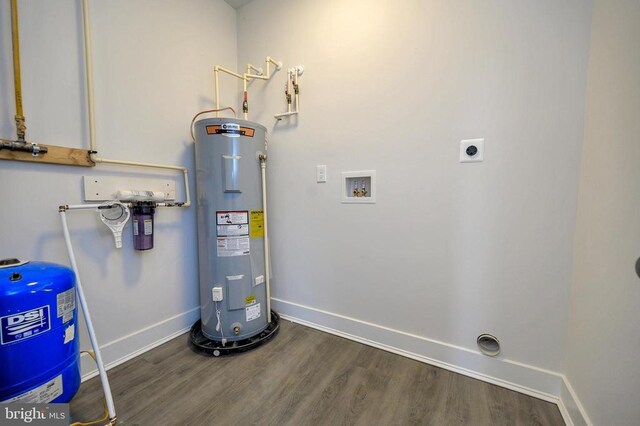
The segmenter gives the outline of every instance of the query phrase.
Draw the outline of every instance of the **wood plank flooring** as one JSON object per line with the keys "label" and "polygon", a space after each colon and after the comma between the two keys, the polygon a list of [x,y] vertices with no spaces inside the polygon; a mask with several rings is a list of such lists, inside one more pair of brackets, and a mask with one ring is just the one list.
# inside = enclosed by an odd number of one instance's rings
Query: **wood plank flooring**
{"label": "wood plank flooring", "polygon": [[[280,332],[272,341],[253,351],[232,357],[212,358],[193,353],[188,346],[188,335],[181,336],[109,371],[109,376],[118,415],[118,425],[413,425],[564,425],[559,409],[553,404],[406,358],[283,320]],[[100,417],[102,408],[100,379],[95,378],[82,384],[79,392],[71,403],[71,414],[75,422],[92,420]]]}

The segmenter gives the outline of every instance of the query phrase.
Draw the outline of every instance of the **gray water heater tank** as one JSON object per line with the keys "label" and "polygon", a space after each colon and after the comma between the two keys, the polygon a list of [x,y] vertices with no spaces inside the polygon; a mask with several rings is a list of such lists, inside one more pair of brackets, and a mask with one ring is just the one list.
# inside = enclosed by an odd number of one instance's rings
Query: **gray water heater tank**
{"label": "gray water heater tank", "polygon": [[262,125],[244,120],[225,118],[202,119],[195,123],[195,148],[197,195],[197,220],[199,255],[199,273],[202,334],[211,340],[232,342],[249,338],[262,332],[268,325],[264,248],[264,233],[261,170],[258,155],[266,152],[266,129]]}

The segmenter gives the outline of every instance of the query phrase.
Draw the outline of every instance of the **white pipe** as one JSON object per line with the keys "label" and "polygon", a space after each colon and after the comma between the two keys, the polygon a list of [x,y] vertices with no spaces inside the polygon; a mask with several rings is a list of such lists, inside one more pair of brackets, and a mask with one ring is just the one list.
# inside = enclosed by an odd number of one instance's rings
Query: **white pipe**
{"label": "white pipe", "polygon": [[249,63],[248,65],[247,63],[247,74],[250,74],[252,70],[256,72],[258,76],[263,74],[263,69],[255,66]]}
{"label": "white pipe", "polygon": [[[244,82],[244,90],[246,91],[246,80],[245,76],[230,70],[218,65],[214,65],[215,85],[216,105],[216,109],[220,109],[219,94],[219,78],[218,73],[221,71],[226,73],[232,76],[242,79]],[[247,119],[247,115],[245,112],[244,115],[245,120]],[[218,112],[216,112],[216,117],[218,117]]]}
{"label": "white pipe", "polygon": [[[267,60],[267,76],[251,74],[251,69],[255,70],[258,74],[262,74],[262,70],[257,68],[250,64],[247,65],[247,72],[243,74],[244,91],[243,96],[246,92],[248,98],[247,83],[250,79],[270,80],[271,76],[269,68],[269,63]],[[244,112],[244,119],[248,121],[248,114]]]}
{"label": "white pipe", "polygon": [[225,68],[221,66],[216,65],[214,69],[216,69],[219,71],[221,71],[236,77],[242,79],[244,78],[243,75],[230,70]]}
{"label": "white pipe", "polygon": [[299,111],[299,95],[298,76],[298,67],[294,68],[294,82],[295,102],[295,112],[298,113]]}
{"label": "white pipe", "polygon": [[89,15],[88,0],[83,0],[82,6],[83,12],[83,31],[85,54],[85,62],[88,112],[89,130],[90,158],[96,163],[117,164],[121,165],[162,169],[178,170],[183,172],[185,191],[185,197],[186,201],[183,203],[175,203],[172,205],[179,205],[183,207],[190,207],[190,198],[188,176],[188,168],[181,166],[174,166],[115,160],[106,159],[98,157],[95,153],[97,149],[95,129],[94,97],[92,71],[92,55],[90,31],[90,22]]}
{"label": "white pipe", "polygon": [[162,169],[177,170],[181,171],[186,169],[185,167],[181,166],[166,165],[158,164],[137,162],[120,160],[116,160],[100,158],[98,162],[108,164],[113,164],[133,166]]}
{"label": "white pipe", "polygon": [[270,75],[270,63],[274,64],[276,66],[276,70],[280,70],[282,66],[282,62],[281,61],[277,61],[272,58],[269,56],[268,55],[265,59],[266,64],[267,68],[267,75],[271,76]]}
{"label": "white pipe", "polygon": [[220,108],[219,103],[219,79],[217,67],[214,67],[215,85],[215,89],[216,113],[216,117],[218,117]]}
{"label": "white pipe", "polygon": [[[243,76],[247,78],[266,80],[270,80],[272,76],[270,68],[270,64],[274,64],[276,66],[276,70],[280,70],[282,67],[282,62],[275,60],[268,55],[265,59],[266,67],[267,71],[265,76],[264,74],[263,76],[262,69],[257,68],[250,64],[248,64],[247,69],[247,73]],[[250,69],[255,70],[258,74],[258,75],[250,73]]]}
{"label": "white pipe", "polygon": [[[299,89],[297,90],[294,89],[295,101],[295,111],[292,111],[291,103],[289,103],[289,97],[287,97],[287,112],[275,114],[274,117],[279,121],[286,117],[290,117],[299,113]],[[294,88],[298,86],[298,77],[302,74],[304,70],[302,66],[297,66],[288,70],[287,92],[291,97],[291,91],[292,79]]]}
{"label": "white pipe", "polygon": [[287,98],[287,104],[288,104],[287,108],[287,112],[289,113],[293,112],[291,110],[291,85],[292,73],[292,69],[288,70],[287,90],[288,97]]}
{"label": "white pipe", "polygon": [[296,115],[299,113],[296,111],[292,112],[288,112],[275,114],[274,117],[275,118],[278,120],[280,120],[285,117],[294,116],[292,115]]}
{"label": "white pipe", "polygon": [[258,75],[247,73],[245,73],[244,76],[248,79],[253,79],[268,80],[271,78],[263,75]]}
{"label": "white pipe", "polygon": [[268,323],[271,323],[271,315],[270,282],[270,255],[269,251],[268,228],[267,203],[266,171],[266,156],[262,155],[261,160],[262,190],[263,206],[264,234],[264,246],[265,278]]}
{"label": "white pipe", "polygon": [[121,165],[138,167],[162,169],[181,171],[183,172],[185,196],[185,203],[173,203],[173,205],[179,205],[186,208],[191,205],[188,174],[188,168],[181,166],[164,165],[158,164],[137,162],[118,160],[107,159],[96,157],[93,160],[97,163],[101,163]]}
{"label": "white pipe", "polygon": [[84,294],[76,261],[71,242],[65,211],[61,209],[60,214],[66,246],[71,264],[76,277],[76,286],[78,298],[80,304],[83,312],[87,329],[93,350],[95,355],[107,407],[110,422],[113,423],[116,419],[116,414],[111,391],[107,375],[104,366],[99,346],[93,326],[86,299]]}
{"label": "white pipe", "polygon": [[90,25],[88,4],[88,0],[83,0],[82,6],[83,18],[83,27],[85,62],[86,83],[87,89],[88,118],[89,124],[89,135],[90,151],[96,151],[95,134],[95,126],[94,99],[92,71],[92,52],[90,32]]}
{"label": "white pipe", "polygon": [[104,204],[80,204],[78,205],[66,205],[60,206],[60,209],[69,210],[93,209],[97,208],[103,205]]}
{"label": "white pipe", "polygon": [[[265,60],[267,71],[266,75],[262,75],[262,69],[258,68],[251,64],[247,64],[247,72],[243,74],[240,74],[218,65],[214,65],[215,95],[216,109],[220,109],[219,78],[219,72],[221,71],[240,79],[242,79],[244,84],[244,91],[247,91],[247,83],[249,79],[254,79],[269,80],[272,76],[270,70],[270,64],[274,64],[276,66],[276,70],[280,70],[282,66],[282,62],[276,61],[268,55]],[[244,112],[244,120],[248,119],[248,114]],[[258,75],[251,74],[251,70],[257,71]],[[218,113],[216,111],[216,117],[218,117]]]}

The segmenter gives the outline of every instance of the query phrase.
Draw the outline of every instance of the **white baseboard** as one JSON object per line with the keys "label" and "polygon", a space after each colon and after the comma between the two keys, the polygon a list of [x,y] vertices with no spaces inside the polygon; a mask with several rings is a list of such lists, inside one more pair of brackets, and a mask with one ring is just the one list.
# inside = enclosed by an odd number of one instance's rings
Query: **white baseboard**
{"label": "white baseboard", "polygon": [[[284,300],[272,298],[272,307],[284,319],[435,366],[557,404],[567,426],[589,426],[593,425],[566,377],[558,373],[503,358],[489,358],[476,351],[420,336]],[[108,343],[101,347],[106,369],[111,369],[188,331],[200,315],[199,306],[183,313],[167,319]],[[82,382],[94,377],[99,374],[92,360],[84,359],[82,365]]]}
{"label": "white baseboard", "polygon": [[[567,416],[573,421],[571,423],[567,422],[567,425],[572,426],[594,426],[580,401],[578,397],[567,378],[563,375],[563,381],[561,389],[559,406],[562,413],[563,408],[567,412]],[[563,412],[563,417],[565,416]]]}
{"label": "white baseboard", "polygon": [[[101,346],[101,352],[106,370],[113,368],[162,344],[186,332],[190,329],[194,322],[200,318],[200,308],[197,307],[117,339]],[[98,371],[93,361],[84,355],[81,359],[81,369],[83,382],[98,375]]]}
{"label": "white baseboard", "polygon": [[591,425],[578,402],[574,392],[567,390],[568,397],[564,397],[563,388],[571,389],[564,375],[554,372],[500,357],[492,358],[473,350],[386,327],[288,301],[272,298],[272,306],[284,319],[413,359],[490,383],[550,402],[557,404],[565,421],[568,426]]}

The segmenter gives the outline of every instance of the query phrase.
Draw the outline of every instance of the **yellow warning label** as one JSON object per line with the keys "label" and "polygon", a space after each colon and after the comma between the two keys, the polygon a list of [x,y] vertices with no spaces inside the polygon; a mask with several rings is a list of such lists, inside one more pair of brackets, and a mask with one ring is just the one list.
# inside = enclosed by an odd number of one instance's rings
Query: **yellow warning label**
{"label": "yellow warning label", "polygon": [[264,238],[264,227],[263,210],[250,210],[250,238]]}
{"label": "yellow warning label", "polygon": [[245,305],[248,306],[253,304],[256,303],[256,297],[257,296],[253,295],[246,298],[245,299]]}

